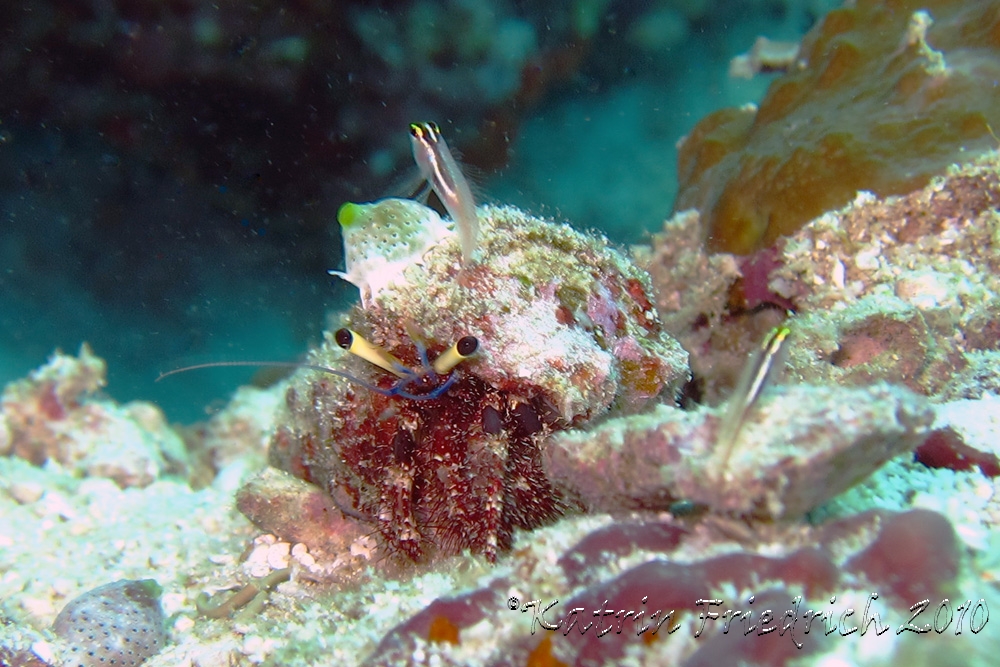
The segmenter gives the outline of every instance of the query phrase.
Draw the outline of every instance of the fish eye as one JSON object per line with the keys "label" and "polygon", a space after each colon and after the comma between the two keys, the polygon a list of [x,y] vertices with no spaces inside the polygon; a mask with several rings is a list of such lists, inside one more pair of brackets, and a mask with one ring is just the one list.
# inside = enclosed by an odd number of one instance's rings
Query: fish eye
{"label": "fish eye", "polygon": [[437,125],[433,122],[424,122],[420,123],[410,123],[410,133],[413,138],[421,141],[436,142],[440,137],[440,131]]}

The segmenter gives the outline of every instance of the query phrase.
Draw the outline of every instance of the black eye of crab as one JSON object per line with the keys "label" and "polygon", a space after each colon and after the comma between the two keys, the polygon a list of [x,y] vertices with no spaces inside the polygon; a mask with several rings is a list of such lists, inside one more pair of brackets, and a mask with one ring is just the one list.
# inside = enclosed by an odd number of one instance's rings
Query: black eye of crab
{"label": "black eye of crab", "polygon": [[479,344],[478,339],[473,336],[465,336],[456,343],[456,349],[459,354],[464,357],[470,356],[478,350]]}
{"label": "black eye of crab", "polygon": [[350,349],[353,340],[353,336],[350,330],[346,328],[341,328],[336,331],[334,337],[338,346],[346,350]]}

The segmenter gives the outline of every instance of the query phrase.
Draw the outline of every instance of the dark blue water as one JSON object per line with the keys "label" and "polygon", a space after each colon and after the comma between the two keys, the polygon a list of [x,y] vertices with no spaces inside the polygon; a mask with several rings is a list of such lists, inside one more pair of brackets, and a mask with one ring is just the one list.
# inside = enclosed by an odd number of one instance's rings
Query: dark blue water
{"label": "dark blue water", "polygon": [[160,372],[195,362],[244,359],[294,360],[320,337],[326,314],[354,302],[355,290],[326,273],[342,266],[335,212],[344,200],[371,200],[389,192],[412,171],[406,127],[413,120],[435,120],[451,144],[462,149],[486,200],[506,202],[604,231],[620,243],[639,242],[669,215],[676,186],[674,143],[710,110],[759,99],[768,80],[734,81],[725,76],[728,60],[749,47],[758,34],[796,40],[816,17],[789,3],[674,3],[593,1],[552,3],[401,2],[276,5],[117,2],[73,3],[33,0],[8,11],[0,61],[0,382],[8,382],[42,363],[55,348],[74,352],[84,340],[109,362],[109,394],[120,401],[139,399],[157,401],[173,421],[194,421],[221,403],[231,390],[255,376],[252,368],[200,371],[153,383]]}

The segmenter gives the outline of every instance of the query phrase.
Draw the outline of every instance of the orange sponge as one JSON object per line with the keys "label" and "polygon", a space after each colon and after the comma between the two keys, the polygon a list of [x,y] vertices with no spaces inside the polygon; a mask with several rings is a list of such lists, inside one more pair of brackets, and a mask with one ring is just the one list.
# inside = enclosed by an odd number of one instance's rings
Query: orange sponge
{"label": "orange sponge", "polygon": [[858,0],[853,6],[832,11],[803,39],[798,65],[772,83],[759,109],[724,109],[705,117],[681,143],[679,158],[680,191],[674,209],[698,208],[707,224],[709,249],[745,254],[766,246],[824,212],[847,204],[860,189],[882,196],[907,193],[922,186],[952,163],[963,161],[994,146],[991,127],[1000,129],[1000,1],[964,2],[957,0]]}

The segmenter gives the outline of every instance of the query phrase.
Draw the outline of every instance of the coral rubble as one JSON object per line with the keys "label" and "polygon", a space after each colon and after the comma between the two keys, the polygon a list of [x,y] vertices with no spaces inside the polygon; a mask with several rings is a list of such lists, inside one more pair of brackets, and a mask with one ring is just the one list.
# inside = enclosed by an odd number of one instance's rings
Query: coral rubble
{"label": "coral rubble", "polygon": [[[996,240],[1000,226],[1000,157],[993,151],[974,161],[947,170],[927,185],[904,195],[881,198],[862,192],[843,208],[826,212],[771,247],[745,258],[709,253],[698,246],[705,223],[694,210],[676,215],[655,239],[652,252],[644,252],[642,261],[653,277],[661,316],[667,329],[692,351],[691,366],[709,402],[718,402],[733,383],[747,349],[790,310],[796,313],[788,370],[790,377],[814,384],[867,385],[878,380],[902,384],[922,394],[946,399],[977,398],[985,390],[1000,391],[991,369],[997,363],[996,304],[1000,296],[1000,256]],[[691,292],[684,287],[693,282],[698,286]]]}
{"label": "coral rubble", "polygon": [[665,407],[639,418],[619,418],[592,429],[556,434],[544,447],[543,458],[546,474],[553,483],[593,512],[615,512],[627,509],[671,510],[679,502],[694,503],[722,515],[740,516],[758,521],[797,520],[874,472],[893,456],[911,451],[925,441],[936,418],[928,401],[905,390],[883,384],[862,388],[791,386],[773,393],[742,432],[735,455],[724,472],[717,470],[716,443],[719,419],[708,409],[688,413]]}
{"label": "coral rubble", "polygon": [[40,465],[52,460],[82,475],[112,478],[122,487],[148,485],[166,471],[183,472],[187,464],[187,453],[181,439],[169,428],[161,411],[150,403],[135,402],[122,406],[92,396],[105,382],[106,364],[84,344],[77,358],[57,353],[46,365],[32,373],[29,378],[8,385],[0,398],[0,453],[15,455]]}
{"label": "coral rubble", "polygon": [[[345,277],[361,289],[361,304],[333,319],[332,331],[295,374],[267,391],[242,389],[225,410],[179,439],[152,405],[118,405],[97,393],[104,383],[105,364],[84,347],[77,358],[62,355],[2,393],[0,448],[0,663],[54,666],[67,643],[78,664],[143,660],[146,667],[247,664],[490,665],[885,665],[994,664],[1000,641],[987,610],[1000,577],[999,448],[1000,158],[993,154],[944,171],[960,142],[972,153],[984,147],[995,115],[995,89],[972,91],[961,113],[954,101],[996,70],[996,4],[862,0],[827,16],[756,113],[724,112],[705,120],[681,148],[692,210],[677,213],[647,247],[630,258],[601,238],[506,207],[479,208],[480,246],[464,260],[453,225],[417,202],[396,200],[344,205]],[[719,444],[729,391],[753,347],[777,321],[790,330],[784,377],[765,385],[721,457]],[[387,63],[398,56],[377,35],[398,28],[365,11],[347,17]],[[124,654],[98,632],[131,636],[128,618],[155,640]],[[863,115],[844,99],[871,87],[853,103],[883,105],[887,118]],[[894,149],[910,130],[922,159]],[[742,258],[705,248],[706,236],[730,250],[756,251]],[[837,113],[871,123],[842,132]],[[287,63],[305,46],[293,40],[281,45]],[[874,157],[855,170],[856,141]],[[750,174],[728,191],[726,169]]]}
{"label": "coral rubble", "polygon": [[[692,367],[710,403],[722,401],[749,348],[774,321],[785,319],[793,331],[785,383],[771,388],[752,411],[724,476],[713,470],[720,408],[677,409],[669,405],[552,434],[542,445],[542,469],[568,504],[586,511],[583,517],[566,516],[554,526],[523,532],[493,572],[438,598],[385,635],[366,664],[465,664],[474,656],[478,664],[655,664],[704,665],[730,661],[758,665],[827,664],[943,664],[960,651],[971,664],[988,664],[1000,641],[989,621],[989,596],[1000,573],[992,529],[998,519],[995,395],[998,379],[995,337],[988,336],[996,313],[997,157],[990,155],[949,172],[903,197],[858,196],[852,204],[818,218],[765,251],[744,259],[704,252],[698,214],[677,215],[639,258],[653,275],[655,303],[667,328],[692,351]],[[932,632],[933,642],[913,639]]]}
{"label": "coral rubble", "polygon": [[[740,661],[757,665],[830,664],[943,664],[957,652],[984,666],[1000,646],[987,615],[997,564],[996,420],[983,419],[997,402],[958,365],[933,385],[911,382],[887,365],[869,381],[815,372],[831,362],[812,351],[815,331],[836,326],[854,303],[866,303],[874,319],[892,311],[902,283],[932,262],[961,294],[993,295],[994,167],[988,160],[962,169],[905,198],[869,198],[807,226],[759,259],[690,252],[700,235],[697,214],[681,214],[639,259],[650,266],[657,292],[635,266],[599,240],[509,209],[484,208],[482,262],[461,269],[457,239],[447,234],[340,321],[420,372],[460,336],[475,335],[484,350],[422,386],[345,353],[333,336],[309,360],[353,378],[306,368],[268,392],[245,391],[207,426],[188,435],[189,447],[212,460],[213,483],[198,492],[160,472],[153,484],[123,488],[102,477],[73,478],[61,465],[32,466],[43,448],[25,446],[28,423],[37,443],[57,442],[53,425],[34,419],[49,396],[69,414],[106,400],[85,395],[103,374],[103,364],[84,349],[79,358],[63,357],[7,390],[8,457],[0,458],[0,547],[14,566],[0,581],[0,659],[23,665],[55,664],[63,643],[47,631],[62,600],[114,578],[155,576],[164,587],[163,610],[172,618],[164,648],[143,665],[314,664],[678,664],[686,667]],[[687,376],[684,354],[662,326],[690,344],[696,375],[728,374],[720,359],[733,358],[759,322],[785,316],[783,310],[746,308],[733,294],[785,300],[797,310],[785,383],[770,387],[750,412],[724,475],[713,469],[720,407],[676,408],[671,399]],[[441,506],[421,507],[438,481],[457,484],[481,475],[447,511],[485,512],[483,479],[513,487],[503,501],[532,502],[546,489],[566,513],[543,526],[509,520],[491,554],[487,532],[465,521],[465,543],[427,521]],[[444,544],[392,569],[383,558],[394,546],[371,515],[400,480],[422,490],[408,497],[415,527]],[[969,332],[956,344],[966,355],[989,355],[988,338],[961,321],[970,309],[988,322],[991,305],[936,292],[934,299],[907,303],[940,330]],[[397,430],[418,423],[423,443],[505,434],[511,466],[500,465],[496,439],[472,453],[467,477],[458,466],[429,460]],[[234,502],[256,527],[248,526],[231,505],[231,477],[261,463],[262,435],[276,427],[269,456],[299,476],[268,468],[243,485]],[[901,243],[895,225],[922,219],[918,212],[947,203],[950,208],[928,232]],[[930,605],[912,626],[932,625],[927,637],[905,630],[910,607],[926,598]],[[885,336],[883,353],[906,359],[913,337]],[[876,238],[884,249],[863,275],[850,274]],[[68,543],[80,568],[52,579]],[[499,478],[498,471],[525,471],[525,446],[531,445],[530,478]],[[847,267],[844,281],[833,280],[837,260]],[[430,449],[446,463],[455,450]],[[455,552],[478,550],[496,562]]]}
{"label": "coral rubble", "polygon": [[283,471],[268,467],[241,487],[236,497],[236,507],[266,533],[273,534],[287,543],[308,545],[311,552],[327,554],[333,559],[349,560],[348,555],[352,555],[352,545],[367,538],[367,531],[355,521],[344,516],[326,492]]}
{"label": "coral rubble", "polygon": [[[516,552],[520,567],[502,572],[471,590],[431,602],[424,611],[392,630],[365,664],[371,665],[466,664],[474,655],[478,665],[544,664],[675,664],[687,667],[734,662],[757,665],[813,664],[820,657],[855,665],[859,654],[886,656],[908,643],[895,637],[911,615],[906,609],[915,601],[951,599],[937,622],[949,632],[936,635],[924,664],[930,664],[962,646],[970,654],[984,655],[991,643],[985,632],[988,604],[976,582],[964,578],[960,544],[946,517],[927,510],[897,513],[875,511],[813,527],[798,526],[751,533],[707,521],[693,526],[664,515],[638,514],[595,529],[577,526],[584,539],[563,548],[556,564],[549,561],[553,529],[543,529]],[[444,641],[432,632],[441,617],[453,626],[452,640]],[[933,621],[931,608],[912,623],[915,629]],[[962,636],[954,636],[956,618],[962,625]],[[548,662],[535,663],[544,654]]]}

